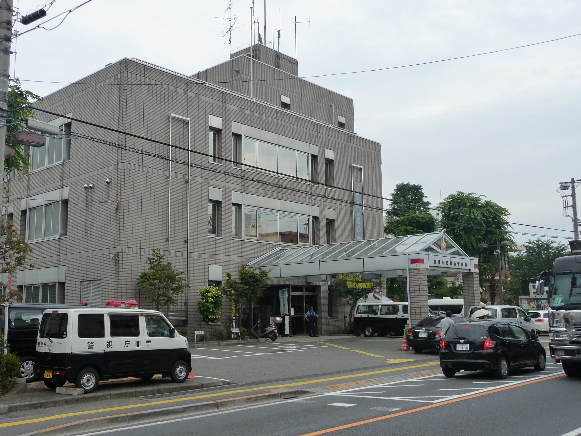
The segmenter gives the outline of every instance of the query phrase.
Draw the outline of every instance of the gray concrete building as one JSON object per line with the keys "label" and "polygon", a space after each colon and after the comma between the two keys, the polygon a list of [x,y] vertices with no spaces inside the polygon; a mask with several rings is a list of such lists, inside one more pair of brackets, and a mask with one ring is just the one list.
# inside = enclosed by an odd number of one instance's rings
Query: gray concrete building
{"label": "gray concrete building", "polygon": [[[151,307],[136,288],[136,278],[147,269],[146,260],[156,248],[185,276],[190,287],[170,310],[172,321],[191,330],[200,328],[200,318],[196,303],[200,286],[224,282],[227,271],[236,274],[240,267],[279,246],[304,246],[383,237],[383,219],[381,193],[381,145],[355,134],[353,100],[298,77],[298,61],[260,44],[231,55],[229,61],[193,75],[180,74],[136,59],[122,59],[44,98],[29,127],[48,136],[45,147],[31,149],[32,168],[21,180],[15,178],[8,184],[12,201],[9,213],[34,250],[29,260],[33,268],[20,271],[15,279],[26,301],[63,303],[86,301],[99,306],[110,300],[136,299],[142,307]],[[261,305],[261,316],[279,316],[279,291],[286,288],[296,317],[292,329],[301,334],[304,306],[314,305],[319,314],[326,334],[343,328],[345,307],[328,299],[326,284],[301,277],[274,280]],[[224,307],[225,320],[232,314]]]}

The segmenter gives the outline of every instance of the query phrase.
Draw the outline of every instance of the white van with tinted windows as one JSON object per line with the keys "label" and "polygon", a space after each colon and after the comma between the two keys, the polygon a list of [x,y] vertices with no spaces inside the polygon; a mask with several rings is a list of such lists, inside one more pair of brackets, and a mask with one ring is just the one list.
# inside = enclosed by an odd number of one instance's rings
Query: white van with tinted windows
{"label": "white van with tinted windows", "polygon": [[37,378],[42,378],[46,386],[53,389],[64,385],[67,381],[89,393],[96,389],[100,380],[125,377],[137,377],[148,380],[157,374],[171,378],[173,382],[184,382],[191,371],[191,355],[186,338],[180,335],[162,313],[151,310],[116,308],[78,308],[74,309],[52,309],[44,311],[38,333],[34,371]]}

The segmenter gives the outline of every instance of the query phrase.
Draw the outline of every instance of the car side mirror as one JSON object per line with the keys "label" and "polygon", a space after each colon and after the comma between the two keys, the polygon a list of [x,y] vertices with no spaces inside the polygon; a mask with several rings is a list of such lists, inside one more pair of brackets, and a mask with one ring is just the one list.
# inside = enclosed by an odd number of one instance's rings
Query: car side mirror
{"label": "car side mirror", "polygon": [[531,317],[529,316],[525,316],[524,320],[527,322],[530,322],[531,321]]}
{"label": "car side mirror", "polygon": [[172,339],[173,338],[175,337],[176,331],[174,327],[172,327],[171,329],[170,327],[169,334]]}

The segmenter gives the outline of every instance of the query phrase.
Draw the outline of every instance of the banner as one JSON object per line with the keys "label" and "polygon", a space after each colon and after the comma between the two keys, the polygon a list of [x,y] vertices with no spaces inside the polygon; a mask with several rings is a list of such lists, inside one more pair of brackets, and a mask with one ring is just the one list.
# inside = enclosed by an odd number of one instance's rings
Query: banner
{"label": "banner", "polygon": [[288,298],[289,292],[288,288],[284,288],[279,290],[280,310],[280,314],[283,315],[288,315]]}

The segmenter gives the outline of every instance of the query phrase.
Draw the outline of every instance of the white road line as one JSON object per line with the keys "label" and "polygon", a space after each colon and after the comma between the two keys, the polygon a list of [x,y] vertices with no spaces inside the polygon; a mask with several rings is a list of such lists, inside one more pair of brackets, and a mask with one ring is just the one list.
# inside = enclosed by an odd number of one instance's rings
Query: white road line
{"label": "white road line", "polygon": [[344,407],[349,407],[354,406],[357,404],[343,403],[331,403],[327,405],[331,406]]}
{"label": "white road line", "polygon": [[578,428],[562,435],[563,436],[576,436],[580,434],[581,434],[581,427],[579,428]]}

